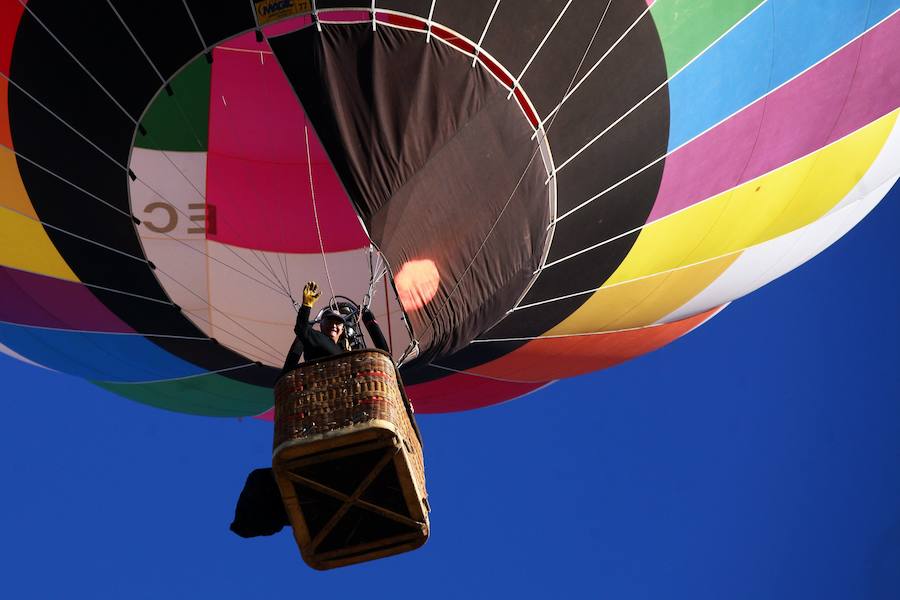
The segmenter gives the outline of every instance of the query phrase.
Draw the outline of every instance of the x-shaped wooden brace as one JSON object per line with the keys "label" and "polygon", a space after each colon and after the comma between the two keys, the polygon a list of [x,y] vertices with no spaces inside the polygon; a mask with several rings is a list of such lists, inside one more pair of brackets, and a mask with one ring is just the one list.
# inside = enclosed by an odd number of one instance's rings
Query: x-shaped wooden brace
{"label": "x-shaped wooden brace", "polygon": [[403,515],[361,499],[361,497],[380,473],[393,459],[400,450],[398,446],[391,445],[387,448],[385,453],[376,465],[357,487],[350,496],[315,481],[289,471],[286,474],[289,480],[342,501],[343,504],[311,542],[310,547],[313,552],[334,528],[352,506],[357,506],[409,526],[417,530],[423,528],[424,524]]}

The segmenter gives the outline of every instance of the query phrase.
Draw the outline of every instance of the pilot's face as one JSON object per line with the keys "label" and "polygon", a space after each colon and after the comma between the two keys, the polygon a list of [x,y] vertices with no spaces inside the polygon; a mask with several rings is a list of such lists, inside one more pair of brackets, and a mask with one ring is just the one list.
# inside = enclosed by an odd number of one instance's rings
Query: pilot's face
{"label": "pilot's face", "polygon": [[320,326],[320,330],[334,342],[337,343],[344,331],[344,325],[341,320],[328,318],[321,322]]}

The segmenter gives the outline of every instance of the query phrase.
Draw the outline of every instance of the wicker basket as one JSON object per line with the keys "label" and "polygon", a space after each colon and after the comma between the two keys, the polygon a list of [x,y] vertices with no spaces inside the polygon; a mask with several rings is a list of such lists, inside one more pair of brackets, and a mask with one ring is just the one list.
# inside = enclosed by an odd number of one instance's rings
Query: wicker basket
{"label": "wicker basket", "polygon": [[360,350],[303,364],[280,379],[275,388],[275,427],[273,467],[303,560],[316,569],[328,569],[409,551],[423,545],[429,536],[428,507],[420,436],[390,355],[377,350]]}

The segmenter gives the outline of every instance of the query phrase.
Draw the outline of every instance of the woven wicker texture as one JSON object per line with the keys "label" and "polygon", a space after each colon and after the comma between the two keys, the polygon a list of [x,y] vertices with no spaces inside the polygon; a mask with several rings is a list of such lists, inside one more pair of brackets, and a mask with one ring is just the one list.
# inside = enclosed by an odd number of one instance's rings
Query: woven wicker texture
{"label": "woven wicker texture", "polygon": [[407,448],[417,486],[424,494],[425,484],[421,445],[408,416],[395,366],[391,358],[380,351],[362,350],[303,364],[280,379],[275,388],[275,416],[274,449],[287,442],[338,431],[346,427],[378,420],[387,421],[397,428]]}

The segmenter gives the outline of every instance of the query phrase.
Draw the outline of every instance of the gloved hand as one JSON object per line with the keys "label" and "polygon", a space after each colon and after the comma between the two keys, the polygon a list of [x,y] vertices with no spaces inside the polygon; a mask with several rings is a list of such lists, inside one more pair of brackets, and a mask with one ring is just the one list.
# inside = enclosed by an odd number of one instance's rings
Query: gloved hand
{"label": "gloved hand", "polygon": [[312,308],[315,303],[321,295],[317,282],[311,281],[307,282],[303,290],[303,305]]}
{"label": "gloved hand", "polygon": [[375,316],[368,307],[363,307],[362,309],[361,316],[364,323],[371,322],[375,320]]}

